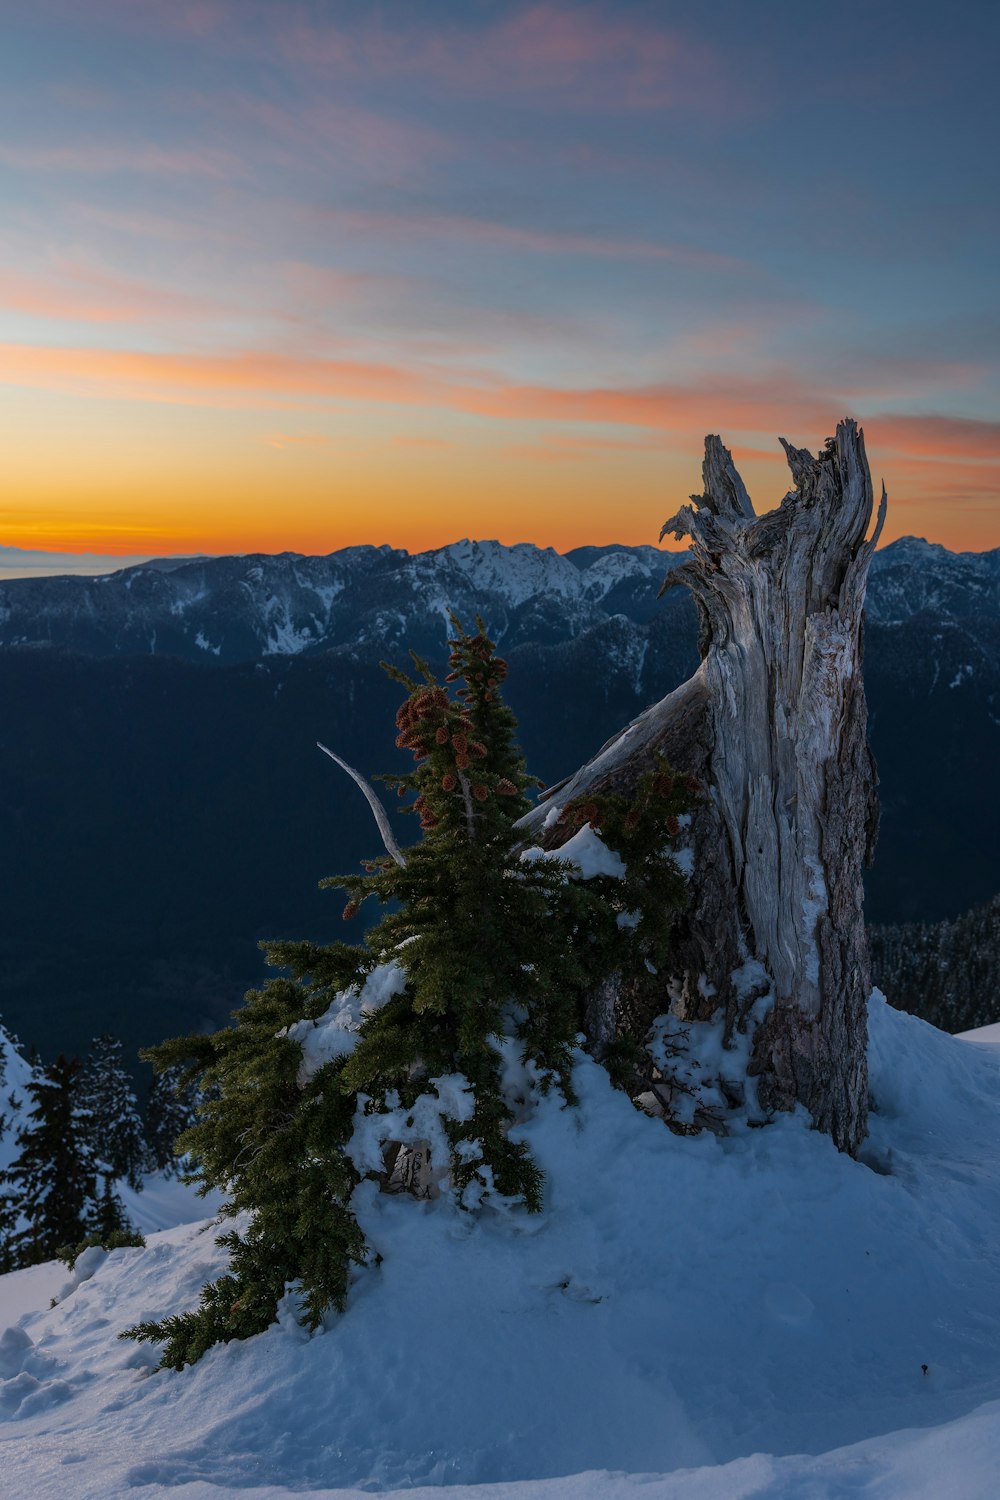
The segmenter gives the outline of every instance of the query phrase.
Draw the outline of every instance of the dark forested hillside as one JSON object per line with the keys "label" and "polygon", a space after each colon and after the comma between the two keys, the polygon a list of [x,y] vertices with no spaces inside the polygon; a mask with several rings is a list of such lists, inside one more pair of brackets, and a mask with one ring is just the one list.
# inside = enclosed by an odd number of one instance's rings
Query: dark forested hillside
{"label": "dark forested hillside", "polygon": [[[82,1049],[96,1029],[111,1030],[133,1048],[170,1032],[221,1022],[262,970],[257,940],[278,936],[338,937],[341,901],[316,886],[324,875],[352,869],[380,847],[371,816],[357,788],[315,749],[320,738],[370,773],[401,768],[392,725],[399,690],[379,671],[376,652],[283,658],[215,670],[162,656],[89,659],[59,652],[23,649],[0,652],[0,777],[5,854],[0,869],[0,1011],[25,1040],[36,1041],[46,1055],[54,1048]],[[552,780],[613,731],[658,689],[638,676],[639,654],[620,622],[611,621],[559,647],[525,646],[511,652],[510,694],[533,772]],[[675,673],[694,647],[689,639],[663,655]],[[401,841],[415,834],[401,819]]]}
{"label": "dark forested hillside", "polygon": [[1000,895],[953,920],[934,924],[913,923],[869,927],[873,978],[892,1003],[950,1032],[963,1031],[1000,1021]]}
{"label": "dark forested hillside", "polygon": [[877,758],[880,778],[881,826],[875,864],[867,880],[869,918],[880,923],[950,918],[991,897],[1000,882],[1000,790],[993,769],[1000,761],[1000,620],[981,617],[957,623],[925,611],[894,625],[868,623],[865,675],[870,709],[869,736]]}

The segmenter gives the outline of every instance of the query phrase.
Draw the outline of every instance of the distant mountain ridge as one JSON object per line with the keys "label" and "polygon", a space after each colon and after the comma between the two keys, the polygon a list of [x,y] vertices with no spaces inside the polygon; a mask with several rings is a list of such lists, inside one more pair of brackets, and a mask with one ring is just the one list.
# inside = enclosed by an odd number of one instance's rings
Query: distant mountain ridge
{"label": "distant mountain ridge", "polygon": [[643,623],[656,612],[656,596],[663,574],[683,556],[651,547],[582,548],[564,555],[526,543],[513,546],[465,540],[433,551],[413,554],[386,546],[351,547],[318,558],[288,552],[141,565],[103,576],[24,579],[0,583],[0,646],[52,645],[90,655],[168,654],[187,660],[224,665],[267,657],[402,641],[443,645],[449,608],[467,616],[482,610],[505,645],[573,637],[617,612]]}
{"label": "distant mountain ridge", "polygon": [[891,543],[876,553],[872,562],[866,608],[869,618],[885,624],[897,623],[918,613],[927,611],[958,620],[978,615],[1000,616],[1000,548],[982,552],[954,553],[939,544],[908,536]]}
{"label": "distant mountain ridge", "polygon": [[[73,576],[0,581],[0,647],[50,645],[88,655],[171,655],[184,660],[225,665],[277,656],[411,644],[425,650],[443,646],[449,608],[467,617],[481,610],[505,648],[532,642],[550,644],[577,637],[617,614],[644,626],[659,612],[658,589],[667,571],[683,560],[684,553],[647,546],[580,547],[564,555],[526,543],[514,545],[466,540],[415,555],[389,546],[356,546],[321,556],[281,553],[187,560],[157,560],[94,578]],[[874,623],[899,623],[927,610],[953,621],[1000,617],[1000,549],[981,554],[957,554],[915,538],[903,538],[876,554],[870,574],[868,616]]]}

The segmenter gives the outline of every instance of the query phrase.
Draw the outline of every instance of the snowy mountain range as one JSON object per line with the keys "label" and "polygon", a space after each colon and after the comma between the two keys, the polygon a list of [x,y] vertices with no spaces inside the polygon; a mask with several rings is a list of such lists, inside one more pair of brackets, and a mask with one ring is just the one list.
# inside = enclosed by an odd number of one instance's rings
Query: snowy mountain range
{"label": "snowy mountain range", "polygon": [[[656,596],[664,575],[684,554],[650,547],[583,547],[562,555],[549,548],[464,540],[437,550],[414,554],[386,546],[351,547],[319,558],[291,553],[151,562],[94,578],[69,576],[0,582],[0,646],[50,645],[90,655],[164,654],[217,665],[330,650],[384,651],[398,644],[441,650],[450,609],[466,619],[481,611],[505,649],[528,642],[546,644],[576,638],[615,615],[644,627],[662,608]],[[895,625],[925,611],[953,622],[1000,617],[1000,550],[982,554],[956,554],[916,538],[904,538],[877,553],[871,569],[868,610],[871,621]]]}
{"label": "snowy mountain range", "polygon": [[656,611],[656,591],[666,568],[680,557],[654,548],[583,548],[564,556],[526,543],[508,547],[495,542],[463,542],[418,555],[386,547],[351,547],[320,558],[289,553],[146,564],[96,578],[67,577],[0,582],[0,647],[47,643],[93,655],[158,653],[223,665],[270,656],[372,646],[381,651],[398,642],[440,645],[448,628],[448,609],[470,618],[481,610],[505,645],[572,638],[617,612],[642,623]]}

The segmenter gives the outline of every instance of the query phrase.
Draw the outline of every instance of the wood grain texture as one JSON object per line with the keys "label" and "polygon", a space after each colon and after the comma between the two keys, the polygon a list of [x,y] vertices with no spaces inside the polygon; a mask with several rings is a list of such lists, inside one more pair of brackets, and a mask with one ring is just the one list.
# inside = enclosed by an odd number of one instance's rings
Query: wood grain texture
{"label": "wood grain texture", "polygon": [[[886,512],[884,488],[872,536],[873,492],[861,429],[848,419],[818,457],[782,441],[794,484],[777,508],[758,518],[730,454],[717,435],[706,437],[702,492],[670,519],[661,532],[692,541],[687,560],[668,575],[663,588],[687,585],[699,609],[701,666],[690,680],[633,722],[523,820],[526,830],[557,846],[566,834],[557,811],[585,791],[630,790],[659,752],[706,787],[690,829],[695,861],[690,900],[669,973],[615,1004],[615,1027],[635,1029],[667,1009],[692,1021],[723,1014],[728,1040],[748,1028],[756,1002],[769,992],[774,998],[753,1027],[747,1098],[765,1114],[802,1104],[840,1148],[855,1155],[864,1137],[867,1119],[866,1006],[870,983],[862,910],[864,864],[870,860],[878,822],[875,767],[866,740],[867,711],[863,679],[863,610],[868,568]],[[597,1008],[610,1028],[607,995]]]}

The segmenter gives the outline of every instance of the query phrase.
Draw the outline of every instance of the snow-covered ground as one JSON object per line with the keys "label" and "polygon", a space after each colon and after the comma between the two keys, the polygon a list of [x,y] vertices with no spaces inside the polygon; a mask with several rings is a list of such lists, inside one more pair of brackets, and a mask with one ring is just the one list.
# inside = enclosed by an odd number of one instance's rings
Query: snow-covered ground
{"label": "snow-covered ground", "polygon": [[[456,1500],[957,1500],[995,1500],[1000,1479],[1000,1048],[952,1039],[874,999],[872,1007],[871,1079],[876,1106],[865,1163],[851,1162],[796,1117],[730,1137],[681,1139],[636,1111],[584,1055],[578,1065],[579,1110],[546,1099],[522,1132],[547,1172],[547,1210],[540,1216],[481,1214],[359,1190],[359,1217],[382,1262],[359,1273],[346,1313],[309,1339],[289,1315],[259,1338],[218,1348],[185,1372],[154,1372],[155,1351],[114,1337],[128,1323],[192,1305],[220,1261],[212,1230],[190,1223],[150,1233],[147,1246],[98,1257],[87,1280],[45,1266],[0,1280],[0,1309],[11,1326],[0,1338],[0,1490],[8,1500],[98,1500],[135,1495],[189,1500],[353,1496],[397,1488],[417,1496],[447,1484]],[[195,1210],[160,1198],[147,1222]]]}
{"label": "snow-covered ground", "polygon": [[1000,1022],[991,1024],[958,1034],[962,1039],[989,1044],[1000,1044]]}

